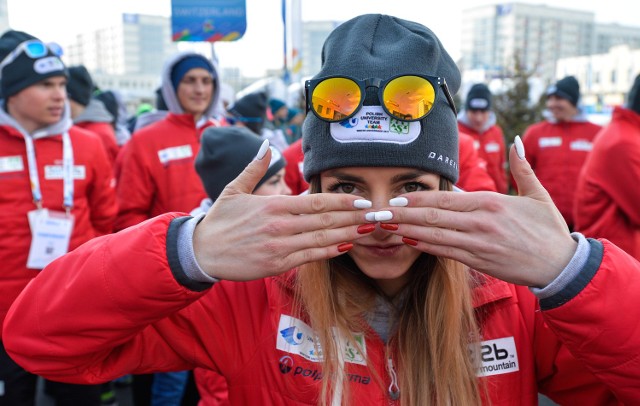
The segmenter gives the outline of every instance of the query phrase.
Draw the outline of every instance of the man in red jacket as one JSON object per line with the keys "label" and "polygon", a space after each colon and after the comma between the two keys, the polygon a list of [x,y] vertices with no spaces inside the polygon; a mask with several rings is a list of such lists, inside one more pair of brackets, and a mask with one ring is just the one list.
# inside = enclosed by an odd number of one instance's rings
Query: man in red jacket
{"label": "man in red jacket", "polygon": [[523,142],[527,152],[527,158],[540,181],[551,196],[570,229],[574,229],[573,208],[575,192],[580,171],[592,147],[592,141],[602,126],[589,122],[578,107],[580,93],[579,84],[575,77],[569,76],[558,81],[547,90],[547,98],[546,105],[550,116],[546,121],[534,124],[527,129],[523,136]]}
{"label": "man in red jacket", "polygon": [[199,178],[194,169],[194,160],[200,146],[200,137],[203,130],[209,126],[218,124],[213,119],[219,96],[219,80],[216,68],[210,60],[203,56],[194,52],[181,52],[169,59],[163,68],[161,91],[169,112],[164,118],[137,131],[131,139],[122,149],[117,159],[115,168],[119,211],[115,229],[120,230],[160,214],[172,211],[183,211],[188,212],[199,204],[206,195]]}
{"label": "man in red jacket", "polygon": [[[72,126],[66,92],[67,72],[64,65],[57,55],[38,39],[26,33],[12,30],[0,36],[0,87],[3,98],[0,110],[0,223],[3,231],[0,235],[0,323],[4,321],[8,308],[27,284],[36,277],[44,266],[56,258],[97,236],[111,233],[116,213],[114,184],[111,166],[99,138],[94,134]],[[0,343],[0,405],[33,405],[35,401],[37,377],[18,366],[5,354],[4,341]],[[46,381],[46,390],[59,404],[100,405],[100,385],[72,385]]]}
{"label": "man in red jacket", "polygon": [[466,97],[465,108],[458,114],[458,126],[460,131],[473,137],[475,147],[478,151],[478,156],[486,162],[486,169],[495,184],[496,190],[501,193],[508,193],[506,170],[506,149],[502,129],[496,125],[496,115],[491,109],[491,92],[485,84],[480,83],[472,85]]}
{"label": "man in red jacket", "polygon": [[596,236],[610,240],[640,261],[640,188],[636,186],[640,175],[640,75],[638,75],[629,94],[626,108],[615,107],[611,122],[599,133],[594,142],[593,149],[585,163],[578,180],[574,210],[575,228],[587,236]]}
{"label": "man in red jacket", "polygon": [[101,140],[113,166],[120,148],[117,142],[114,128],[112,125],[113,117],[108,111],[103,103],[99,100],[92,97],[94,86],[93,81],[86,67],[82,65],[68,67],[68,74],[67,91],[71,112],[71,116],[75,125],[95,133]]}

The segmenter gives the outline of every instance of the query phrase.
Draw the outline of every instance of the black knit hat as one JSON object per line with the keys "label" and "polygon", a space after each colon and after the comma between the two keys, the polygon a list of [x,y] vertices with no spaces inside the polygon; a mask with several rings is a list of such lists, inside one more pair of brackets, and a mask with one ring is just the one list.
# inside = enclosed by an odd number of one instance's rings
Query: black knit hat
{"label": "black knit hat", "polygon": [[[215,201],[226,185],[236,178],[255,157],[264,141],[244,127],[228,127],[209,127],[202,133],[200,149],[195,159],[195,167],[209,198]],[[281,153],[275,148],[271,147],[271,160],[267,172],[257,185],[256,189],[272,176],[285,167],[286,163]]]}
{"label": "black knit hat", "polygon": [[580,93],[579,84],[576,78],[572,76],[568,76],[558,81],[553,85],[549,87],[546,93],[547,97],[553,95],[567,100],[575,106],[577,106],[580,97]]}
{"label": "black knit hat", "polygon": [[237,100],[233,105],[228,108],[228,112],[232,114],[235,119],[241,122],[252,131],[256,134],[260,135],[266,119],[267,103],[268,97],[266,93],[262,91],[248,94]]}
{"label": "black knit hat", "polygon": [[640,114],[640,73],[635,79],[634,83],[628,95],[627,108],[632,110],[639,114]]}
{"label": "black knit hat", "polygon": [[[414,122],[401,122],[391,118],[380,107],[377,89],[373,88],[368,89],[363,108],[349,120],[337,123],[328,123],[311,114],[307,114],[303,127],[304,176],[307,181],[324,171],[329,169],[353,166],[376,167],[411,167],[438,174],[455,183],[458,178],[458,138],[457,117],[439,85],[434,107],[424,119]],[[330,33],[323,47],[321,68],[315,79],[336,75],[343,75],[363,80],[371,78],[387,79],[402,74],[418,74],[442,77],[448,84],[451,94],[455,94],[459,90],[461,78],[459,70],[434,33],[422,24],[390,16],[369,14],[359,16],[341,24]],[[379,118],[370,123],[369,117]]]}
{"label": "black knit hat", "polygon": [[67,92],[70,99],[84,106],[88,105],[94,90],[93,81],[86,67],[82,65],[68,67],[68,71],[69,77],[67,83]]}
{"label": "black knit hat", "polygon": [[8,30],[0,38],[0,60],[3,64],[10,60],[0,71],[0,91],[3,97],[7,98],[36,83],[50,77],[61,76],[66,76],[67,74],[64,64],[58,56],[50,49],[45,44],[44,53],[40,56],[36,56],[32,58],[23,47],[32,41],[42,44],[42,42],[35,37],[22,31]]}
{"label": "black knit hat", "polygon": [[467,94],[465,105],[465,110],[489,110],[491,106],[491,100],[492,96],[490,91],[486,84],[481,83],[477,83],[472,86]]}

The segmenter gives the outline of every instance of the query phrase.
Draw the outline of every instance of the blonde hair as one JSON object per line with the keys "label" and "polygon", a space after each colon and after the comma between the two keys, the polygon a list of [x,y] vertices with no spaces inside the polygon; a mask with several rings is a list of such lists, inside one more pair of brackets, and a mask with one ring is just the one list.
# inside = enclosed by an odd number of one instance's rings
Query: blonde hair
{"label": "blonde hair", "polygon": [[[470,355],[470,344],[477,335],[477,327],[471,297],[471,277],[467,269],[455,261],[422,254],[408,271],[410,276],[400,309],[396,332],[387,343],[397,353],[397,369],[401,406],[443,405],[473,405],[481,403],[475,368]],[[338,389],[343,404],[353,404],[349,400],[349,385],[344,372],[334,331],[352,343],[357,343],[352,332],[367,331],[363,315],[372,309],[377,295],[381,294],[374,281],[359,270],[348,254],[333,259],[306,264],[299,269],[296,280],[296,299],[300,309],[308,315],[310,323],[316,333],[323,353],[323,382],[319,404],[328,404]],[[309,188],[312,193],[320,191],[320,182],[316,177]],[[381,377],[372,370],[374,380],[386,390]],[[441,180],[440,189],[451,190],[450,181]]]}

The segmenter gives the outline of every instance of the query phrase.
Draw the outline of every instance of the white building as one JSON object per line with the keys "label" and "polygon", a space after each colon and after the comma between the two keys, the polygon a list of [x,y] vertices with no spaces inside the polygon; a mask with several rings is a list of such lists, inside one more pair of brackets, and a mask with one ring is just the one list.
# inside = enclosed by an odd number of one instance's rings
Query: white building
{"label": "white building", "polygon": [[526,69],[535,72],[545,83],[551,83],[556,77],[556,63],[559,59],[593,54],[599,49],[609,49],[612,45],[627,44],[640,46],[640,27],[626,27],[615,24],[596,24],[594,13],[577,10],[537,5],[517,3],[505,3],[501,4],[476,7],[463,11],[461,52],[462,56],[462,70],[483,69],[488,79],[507,76],[516,56]]}

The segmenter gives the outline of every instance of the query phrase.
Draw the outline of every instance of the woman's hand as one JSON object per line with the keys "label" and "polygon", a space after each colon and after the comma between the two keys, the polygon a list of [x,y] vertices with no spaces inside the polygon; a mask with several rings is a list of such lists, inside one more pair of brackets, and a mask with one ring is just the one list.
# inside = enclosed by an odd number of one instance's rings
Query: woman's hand
{"label": "woman's hand", "polygon": [[[252,280],[282,273],[305,263],[337,256],[351,249],[350,242],[367,234],[358,234],[358,225],[366,223],[363,211],[353,206],[358,197],[342,194],[315,194],[300,196],[256,196],[251,193],[268,168],[270,157],[270,150],[264,158],[255,160],[232,182],[225,189],[195,230],[193,240],[195,255],[200,266],[208,275],[225,280]],[[360,200],[360,204],[369,205],[364,201]]]}
{"label": "woman's hand", "polygon": [[520,196],[511,196],[490,192],[459,193],[455,192],[421,192],[404,195],[408,200],[407,207],[390,207],[394,217],[390,222],[399,224],[398,230],[392,232],[406,237],[406,242],[425,252],[458,260],[472,268],[505,281],[527,286],[543,287],[550,283],[567,265],[575,252],[577,244],[571,237],[567,226],[548,193],[541,185],[524,156],[523,147],[520,160],[513,145],[510,151],[511,171],[518,185]]}

